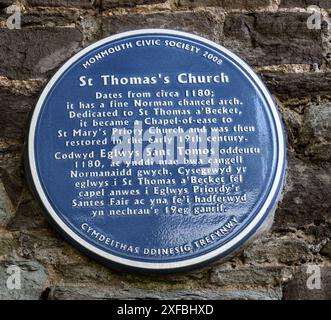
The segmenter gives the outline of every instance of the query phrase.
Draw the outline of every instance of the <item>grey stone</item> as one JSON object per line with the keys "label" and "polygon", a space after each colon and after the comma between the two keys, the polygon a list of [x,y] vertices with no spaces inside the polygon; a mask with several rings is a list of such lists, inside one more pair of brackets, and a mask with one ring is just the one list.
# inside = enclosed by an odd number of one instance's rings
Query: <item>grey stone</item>
{"label": "grey stone", "polygon": [[1,114],[0,121],[0,138],[6,138],[19,140],[22,142],[25,135],[24,129],[26,128],[26,123],[28,115],[35,102],[35,97],[28,96],[12,93],[9,89],[0,87],[0,102],[1,100],[0,109]]}
{"label": "grey stone", "polygon": [[[309,271],[308,266],[302,266],[298,272],[294,277],[288,284],[284,292],[284,300],[331,300],[331,267],[324,266],[326,267],[316,265]],[[316,286],[319,284],[310,277],[319,277],[318,272],[320,272],[320,288]],[[317,271],[316,267],[320,267],[320,271]]]}
{"label": "grey stone", "polygon": [[290,278],[291,274],[291,269],[286,267],[276,266],[248,266],[232,268],[231,265],[226,264],[217,267],[212,270],[210,278],[211,283],[213,283],[223,287],[230,286],[253,287],[257,286],[264,287],[275,287],[279,286],[288,279]]}
{"label": "grey stone", "polygon": [[179,7],[180,6],[184,6],[195,7],[202,6],[200,7],[207,6],[218,6],[225,10],[240,9],[250,10],[255,9],[260,9],[266,7],[272,6],[275,2],[272,0],[230,0],[232,1],[226,0],[178,0]]}
{"label": "grey stone", "polygon": [[308,6],[315,5],[321,8],[327,9],[331,8],[331,2],[328,0],[281,0],[280,2],[280,6],[281,8],[286,7],[290,8],[295,7],[307,8]]}
{"label": "grey stone", "polygon": [[162,3],[166,2],[168,0],[102,0],[101,3],[101,8],[104,10],[113,8],[118,7],[133,7],[139,5],[151,5],[155,4]]}
{"label": "grey stone", "polygon": [[298,140],[300,135],[300,131],[302,126],[302,115],[288,107],[285,107],[280,104],[279,106],[279,110],[282,116],[282,118],[285,128],[287,141],[287,149],[291,149],[292,151],[296,149],[298,144]]}
{"label": "grey stone", "polygon": [[328,241],[325,245],[321,250],[320,252],[321,254],[330,258],[331,258],[331,241]]}
{"label": "grey stone", "polygon": [[48,227],[49,225],[43,213],[43,210],[39,204],[34,198],[28,189],[25,186],[22,192],[20,200],[15,212],[15,219],[12,219],[7,226],[7,228],[13,231],[22,230],[43,229]]}
{"label": "grey stone", "polygon": [[[0,262],[0,300],[33,300],[40,299],[43,291],[46,284],[47,279],[47,275],[44,267],[37,262],[29,260],[17,259],[18,260],[4,261]],[[7,287],[7,282],[10,275],[7,271],[9,266],[16,266],[20,268],[21,289],[11,289]]]}
{"label": "grey stone", "polygon": [[63,261],[60,265],[56,264],[53,266],[56,272],[57,278],[61,279],[61,282],[67,285],[67,286],[74,285],[78,283],[81,285],[85,284],[88,285],[93,283],[93,285],[98,284],[111,284],[117,281],[117,277],[110,268],[104,267],[96,262],[92,261],[86,261],[85,263],[67,264],[66,265]]}
{"label": "grey stone", "polygon": [[181,300],[277,300],[281,299],[282,293],[280,288],[271,289],[243,290],[226,290],[222,291],[201,289],[202,290],[169,290],[165,291],[155,290],[147,290],[131,288],[126,289],[114,288],[110,290],[108,289],[93,289],[69,287],[55,287],[50,290],[48,298],[51,300],[93,300],[124,299],[149,299],[164,300],[168,299]]}
{"label": "grey stone", "polygon": [[[3,192],[5,193],[4,197],[8,199],[6,201],[9,199],[15,212],[20,203],[21,199],[22,191],[24,187],[24,174],[22,166],[22,154],[21,145],[12,145],[4,146],[0,144],[0,179],[2,184],[4,188]],[[7,207],[6,212],[10,212],[8,210],[8,203],[4,206]]]}
{"label": "grey stone", "polygon": [[304,149],[304,154],[314,159],[323,160],[331,160],[331,103],[324,104],[318,105],[313,104],[309,105],[305,110],[302,128],[300,132],[300,143]]}
{"label": "grey stone", "polygon": [[279,205],[275,216],[274,229],[295,228],[308,228],[309,225],[316,226],[330,221],[331,193],[330,185],[331,173],[331,167],[330,163],[320,163],[316,164],[302,160],[288,152],[287,163],[287,175],[285,185],[283,198]]}
{"label": "grey stone", "polygon": [[50,265],[58,267],[62,265],[75,265],[83,263],[87,263],[88,259],[87,257],[79,253],[75,248],[59,237],[55,232],[51,230],[45,229],[46,230],[20,232],[18,239],[20,243],[20,254],[33,259],[37,260],[45,265]]}
{"label": "grey stone", "polygon": [[30,6],[51,7],[68,7],[87,8],[92,8],[94,0],[26,0],[28,5]]}
{"label": "grey stone", "polygon": [[256,241],[243,252],[243,256],[245,263],[251,263],[255,264],[268,263],[276,264],[280,263],[284,264],[293,265],[299,264],[310,261],[313,257],[306,242],[302,240],[286,237],[273,238],[276,237],[273,235],[268,237],[263,238]]}
{"label": "grey stone", "polygon": [[41,26],[51,28],[62,27],[66,27],[75,23],[83,16],[81,12],[73,8],[68,8],[62,11],[62,10],[55,9],[51,11],[47,8],[42,8],[39,7],[35,8],[29,8],[29,11],[21,17],[21,26],[22,28],[41,25]]}
{"label": "grey stone", "polygon": [[325,72],[303,73],[278,73],[262,72],[261,76],[270,91],[277,96],[285,98],[292,97],[302,98],[306,97],[323,96],[330,96],[331,76],[331,72]]}
{"label": "grey stone", "polygon": [[283,64],[321,64],[323,60],[323,54],[321,30],[314,30],[308,29],[306,24],[309,14],[305,13],[286,13],[284,12],[270,13],[230,14],[226,16],[224,28],[224,45],[236,53],[250,64],[255,66]]}
{"label": "grey stone", "polygon": [[39,27],[33,28],[25,28],[13,30],[5,29],[0,29],[0,41],[1,45],[0,54],[0,73],[9,78],[24,79],[49,75],[51,71],[57,67],[79,49],[82,39],[82,35],[79,30],[71,27],[59,28]]}
{"label": "grey stone", "polygon": [[220,41],[222,32],[222,27],[224,18],[224,14],[214,9],[213,11],[209,10],[184,11],[172,12],[163,12],[140,14],[133,13],[122,15],[112,15],[103,18],[103,35],[107,36],[114,33],[143,28],[158,28],[175,29],[194,33],[216,41]]}
{"label": "grey stone", "polygon": [[218,6],[221,6],[221,0],[178,0],[177,2],[179,7],[187,7],[191,8],[202,7],[212,6],[214,7]]}
{"label": "grey stone", "polygon": [[7,194],[2,182],[0,181],[0,227],[3,226],[8,225],[6,224],[10,221],[14,214],[14,208]]}
{"label": "grey stone", "polygon": [[17,249],[19,244],[18,243],[15,237],[12,233],[4,231],[1,231],[0,234],[0,260],[4,259],[4,257],[8,256],[15,253],[14,251]]}

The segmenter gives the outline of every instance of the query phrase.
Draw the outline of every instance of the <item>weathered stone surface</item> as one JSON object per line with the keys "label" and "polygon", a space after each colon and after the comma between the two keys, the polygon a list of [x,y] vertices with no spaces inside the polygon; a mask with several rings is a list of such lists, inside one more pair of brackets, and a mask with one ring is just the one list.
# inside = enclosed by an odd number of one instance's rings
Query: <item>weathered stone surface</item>
{"label": "weathered stone surface", "polygon": [[189,288],[196,287],[199,283],[203,283],[208,276],[211,267],[207,266],[202,268],[195,269],[184,273],[182,272],[171,274],[155,274],[149,273],[144,275],[136,273],[125,273],[117,272],[118,275],[120,275],[123,282],[126,286],[139,288],[156,290],[158,288],[162,288],[163,290],[167,290],[173,288]]}
{"label": "weathered stone surface", "polygon": [[61,283],[68,285],[66,286],[74,285],[78,284],[83,285],[83,284],[87,285],[91,283],[96,284],[103,284],[114,285],[118,281],[116,275],[115,277],[111,269],[104,267],[96,262],[91,261],[87,261],[86,264],[79,263],[77,264],[69,264],[67,265],[63,263],[59,266],[55,266],[57,278],[61,279]]}
{"label": "weathered stone surface", "polygon": [[[14,214],[14,210],[15,211],[10,199],[8,196],[6,191],[0,179],[0,227],[4,226],[10,221]],[[0,250],[1,252],[1,248]]]}
{"label": "weathered stone surface", "polygon": [[307,157],[314,162],[319,161],[329,161],[331,158],[331,127],[329,119],[331,118],[331,104],[328,100],[325,102],[321,101],[317,102],[310,102],[309,100],[292,105],[289,103],[286,107],[282,103],[278,103],[279,109],[285,126],[287,139],[287,146],[288,150],[294,151],[301,155]]}
{"label": "weathered stone surface", "polygon": [[203,36],[207,37],[212,40],[218,41],[221,39],[223,15],[215,10],[215,13],[208,10],[198,10],[193,12],[189,11],[153,13],[144,15],[138,14],[115,15],[104,17],[103,20],[103,35],[106,36],[115,33],[142,28],[155,28],[178,29],[178,30],[191,32]]}
{"label": "weathered stone surface", "polygon": [[277,96],[284,97],[297,97],[301,98],[305,97],[318,96],[316,95],[324,96],[322,95],[330,96],[331,78],[331,73],[329,72],[324,73],[320,72],[313,73],[289,73],[285,74],[281,73],[263,73],[260,75],[270,91]]}
{"label": "weathered stone surface", "polygon": [[15,211],[15,218],[11,220],[9,224],[7,225],[7,229],[14,231],[21,230],[21,231],[34,229],[47,228],[49,225],[43,213],[43,210],[26,186],[22,190],[19,203]]}
{"label": "weathered stone surface", "polygon": [[40,93],[40,92],[43,88],[46,82],[46,79],[40,79],[42,78],[37,79],[19,80],[11,80],[3,76],[0,76],[0,85],[1,89],[9,90],[14,94],[27,96],[28,97],[35,96]]}
{"label": "weathered stone surface", "polygon": [[328,163],[320,163],[316,164],[301,160],[292,154],[288,154],[287,163],[287,175],[286,179],[283,199],[279,205],[275,217],[274,229],[281,229],[290,227],[297,228],[304,228],[309,225],[318,225],[330,220],[331,194],[330,184],[331,174],[331,165]]}
{"label": "weathered stone surface", "polygon": [[35,8],[29,8],[29,12],[21,16],[21,24],[22,28],[30,27],[35,27],[39,26],[51,28],[58,27],[67,27],[73,25],[77,20],[78,22],[82,14],[81,12],[73,8],[71,9],[67,8],[64,12],[57,9],[50,11],[49,8],[42,8],[39,7]]}
{"label": "weathered stone surface", "polygon": [[[294,279],[289,282],[284,293],[284,300],[331,300],[331,267],[320,267],[320,288],[313,288],[309,287],[312,281],[309,281],[309,277],[317,275],[315,271],[309,271],[308,266],[302,266],[299,272],[295,275]],[[316,285],[315,281],[312,283]]]}
{"label": "weathered stone surface", "polygon": [[331,115],[331,103],[329,102],[324,104],[319,105],[315,105],[311,104],[305,110],[302,128],[300,132],[300,143],[304,149],[304,154],[314,159],[323,160],[331,160],[331,121],[330,123]]}
{"label": "weathered stone surface", "polygon": [[81,30],[84,37],[83,44],[84,42],[84,47],[88,45],[89,44],[96,42],[98,40],[103,37],[102,34],[101,26],[102,24],[102,20],[101,15],[80,15],[79,19],[76,22],[77,27]]}
{"label": "weathered stone surface", "polygon": [[290,265],[294,265],[306,262],[312,260],[312,255],[306,242],[298,239],[286,237],[279,237],[275,238],[271,236],[269,236],[256,241],[243,252],[243,256],[245,263],[259,264],[266,263],[271,263],[276,264],[280,263]]}
{"label": "weathered stone surface", "polygon": [[271,6],[276,3],[275,2],[274,0],[234,0],[230,1],[226,0],[221,0],[221,2],[220,6],[225,9],[247,9],[245,10],[253,9],[257,9],[265,7]]}
{"label": "weathered stone surface", "polygon": [[199,290],[169,290],[165,291],[151,290],[146,290],[131,288],[125,289],[113,288],[112,290],[106,289],[92,289],[69,287],[56,287],[51,289],[48,298],[51,300],[78,300],[121,299],[151,299],[164,300],[168,299],[183,300],[195,300],[193,299],[205,300],[277,300],[281,299],[282,293],[280,288],[271,289],[249,290],[239,290],[237,289],[220,291],[216,290],[207,290],[203,289]]}
{"label": "weathered stone surface", "polygon": [[320,252],[321,254],[330,258],[331,258],[331,241],[328,241],[326,245],[322,248]]}
{"label": "weathered stone surface", "polygon": [[230,264],[226,264],[217,267],[212,270],[210,278],[211,283],[213,283],[223,287],[231,286],[250,287],[260,286],[261,287],[275,287],[279,286],[288,279],[290,278],[291,274],[291,269],[284,267],[264,266],[254,266],[233,268]]}
{"label": "weathered stone surface", "polygon": [[[10,201],[15,211],[20,202],[23,188],[23,184],[24,174],[22,166],[22,159],[21,146],[12,146],[6,147],[0,149],[0,179],[1,181],[7,196],[6,196]],[[9,205],[5,205],[6,208]]]}
{"label": "weathered stone surface", "polygon": [[188,6],[193,7],[202,6],[200,7],[207,6],[218,6],[222,8],[227,10],[236,9],[247,9],[245,10],[260,9],[266,7],[272,6],[275,2],[272,0],[231,0],[233,1],[225,0],[205,0],[207,1],[201,0],[178,0],[178,5],[181,6]]}
{"label": "weathered stone surface", "polygon": [[287,149],[291,150],[293,151],[297,146],[299,137],[299,133],[301,129],[302,125],[302,115],[297,112],[291,108],[285,107],[281,104],[279,102],[278,107],[278,108],[281,114],[286,133],[287,143]]}
{"label": "weathered stone surface", "polygon": [[286,7],[290,8],[295,7],[306,8],[311,5],[315,5],[321,7],[319,8],[324,8],[326,9],[331,8],[331,2],[328,0],[281,0],[280,3],[280,7]]}
{"label": "weathered stone surface", "polygon": [[68,7],[87,8],[91,8],[93,7],[93,3],[97,1],[94,0],[27,0],[27,4],[31,6],[50,7]]}
{"label": "weathered stone surface", "polygon": [[[33,300],[40,299],[46,283],[47,279],[47,275],[44,267],[35,261],[20,259],[16,259],[18,260],[4,261],[0,262],[0,300]],[[20,274],[21,282],[21,289],[13,289],[11,290],[7,288],[7,281],[10,274],[7,273],[8,266],[14,266],[18,266],[21,270]]]}
{"label": "weathered stone surface", "polygon": [[4,88],[0,87],[0,102],[1,100],[0,109],[1,114],[0,121],[0,138],[7,138],[21,140],[22,142],[25,135],[23,128],[27,127],[26,126],[26,122],[28,115],[34,104],[36,99],[33,97],[28,97],[23,95],[17,94],[13,94],[8,88]]}
{"label": "weathered stone surface", "polygon": [[62,239],[54,232],[50,230],[41,230],[38,232],[21,232],[18,239],[20,243],[20,249],[19,254],[23,256],[28,258],[32,258],[46,265],[48,264],[56,266],[73,264],[74,265],[85,262],[89,261],[88,258],[80,254],[75,249]]}
{"label": "weathered stone surface", "polygon": [[126,272],[109,268],[102,265],[83,256],[82,258],[61,261],[52,264],[53,273],[63,286],[74,286],[79,283],[81,286],[85,285],[87,286],[92,283],[95,285],[102,286],[106,284],[110,287],[115,287],[120,283],[122,288],[133,288],[152,291],[166,291],[175,289],[186,290],[199,286],[199,283],[204,283],[210,268],[207,267],[203,270],[199,269],[184,273],[166,274],[155,274],[151,273],[145,274]]}
{"label": "weathered stone surface", "polygon": [[150,5],[154,4],[163,3],[167,1],[167,0],[121,0],[102,0],[101,5],[102,9],[109,9],[117,7],[133,7],[139,5]]}
{"label": "weathered stone surface", "polygon": [[224,45],[240,56],[249,63],[255,66],[291,63],[312,63],[321,64],[323,59],[322,39],[320,30],[311,30],[307,28],[306,22],[309,15],[305,13],[251,13],[249,14],[231,14],[226,17],[224,28]]}
{"label": "weathered stone surface", "polygon": [[47,75],[75,52],[79,48],[82,38],[82,34],[76,28],[47,28],[37,27],[35,28],[25,28],[18,30],[0,29],[0,41],[1,45],[0,52],[0,74],[10,78],[22,79]]}
{"label": "weathered stone surface", "polygon": [[2,260],[4,256],[6,256],[14,253],[14,252],[18,246],[18,243],[12,233],[0,231],[0,260]]}
{"label": "weathered stone surface", "polygon": [[177,2],[179,7],[190,7],[188,8],[200,7],[215,6],[215,7],[220,5],[221,1],[222,0],[178,0]]}

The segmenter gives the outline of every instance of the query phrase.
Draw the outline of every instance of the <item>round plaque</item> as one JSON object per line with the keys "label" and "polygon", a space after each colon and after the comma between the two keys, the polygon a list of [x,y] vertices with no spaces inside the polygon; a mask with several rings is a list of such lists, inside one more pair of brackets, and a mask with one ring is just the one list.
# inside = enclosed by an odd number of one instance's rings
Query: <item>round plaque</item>
{"label": "round plaque", "polygon": [[44,89],[32,114],[28,137],[28,171],[34,189],[51,221],[70,242],[91,256],[111,265],[146,271],[175,271],[189,269],[227,256],[254,235],[272,215],[281,190],[285,165],[285,141],[279,114],[270,94],[259,78],[246,63],[222,46],[201,37],[183,32],[159,29],[148,29],[122,33],[101,40],[79,52],[59,69]]}

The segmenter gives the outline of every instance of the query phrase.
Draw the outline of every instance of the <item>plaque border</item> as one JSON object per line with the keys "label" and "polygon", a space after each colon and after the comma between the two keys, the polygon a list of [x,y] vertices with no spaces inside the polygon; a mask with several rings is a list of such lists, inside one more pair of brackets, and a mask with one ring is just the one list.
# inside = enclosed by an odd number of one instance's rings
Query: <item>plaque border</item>
{"label": "plaque border", "polygon": [[[35,194],[43,206],[51,223],[66,239],[83,252],[99,261],[108,265],[141,271],[170,272],[193,269],[219,259],[235,251],[244,243],[255,234],[257,230],[264,222],[270,211],[274,210],[280,197],[285,175],[286,159],[286,144],[284,131],[279,112],[273,99],[270,93],[262,81],[249,65],[236,55],[224,47],[212,41],[197,35],[181,31],[169,29],[152,29],[151,28],[124,32],[106,37],[86,47],[67,60],[55,73],[43,89],[33,110],[31,111],[27,138],[25,142],[26,148],[25,152],[28,180]],[[48,199],[40,181],[36,164],[35,153],[34,138],[40,112],[46,98],[59,78],[78,60],[86,54],[96,48],[112,41],[127,37],[143,35],[145,34],[151,35],[156,34],[172,35],[186,38],[204,43],[223,53],[229,57],[246,72],[260,90],[267,102],[274,122],[277,140],[277,149],[278,157],[274,177],[270,191],[260,210],[242,231],[229,241],[219,248],[210,251],[200,256],[175,262],[147,262],[137,261],[120,257],[100,249],[85,240],[79,236],[60,218],[51,205]]]}

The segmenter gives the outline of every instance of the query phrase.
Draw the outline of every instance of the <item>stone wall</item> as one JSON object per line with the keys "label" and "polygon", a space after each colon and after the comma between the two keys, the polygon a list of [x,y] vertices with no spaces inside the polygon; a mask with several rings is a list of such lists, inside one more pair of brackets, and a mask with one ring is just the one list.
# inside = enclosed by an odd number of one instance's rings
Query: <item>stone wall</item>
{"label": "stone wall", "polygon": [[[11,30],[5,26],[8,15],[4,9],[14,1],[0,0],[0,299],[98,299],[111,298],[238,299],[331,299],[331,244],[330,240],[331,210],[331,28],[325,21],[321,29],[309,30],[306,24],[309,13],[306,6],[313,4],[323,8],[323,16],[331,15],[331,1],[327,0],[122,0],[21,0],[15,2],[22,8],[21,29]],[[288,148],[288,170],[282,200],[278,208],[272,232],[245,249],[239,256],[224,264],[219,263],[194,271],[169,275],[143,275],[113,270],[102,266],[81,254],[59,237],[48,225],[39,206],[28,189],[25,177],[23,161],[23,144],[28,115],[44,85],[59,66],[76,52],[102,37],[123,31],[148,27],[171,28],[195,33],[220,43],[239,55],[251,65],[263,79],[276,100],[286,128]],[[7,276],[6,267],[13,264],[22,268],[22,290],[10,290],[6,288]],[[306,285],[309,264],[321,267],[321,289],[309,290]]]}

